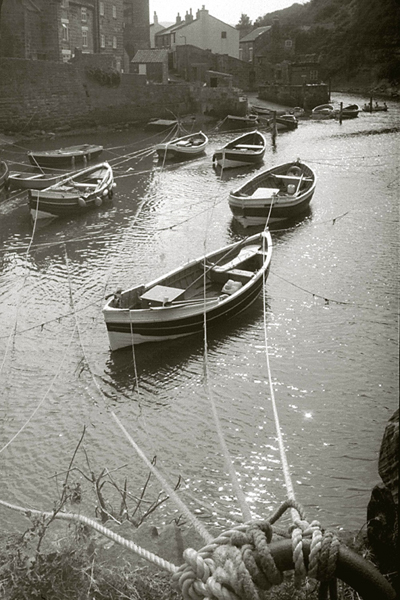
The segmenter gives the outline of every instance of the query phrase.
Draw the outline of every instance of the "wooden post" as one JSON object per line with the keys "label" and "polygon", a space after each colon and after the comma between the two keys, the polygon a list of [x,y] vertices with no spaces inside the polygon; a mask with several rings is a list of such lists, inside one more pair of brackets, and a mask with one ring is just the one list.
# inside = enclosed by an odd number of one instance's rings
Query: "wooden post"
{"label": "wooden post", "polygon": [[369,107],[370,107],[370,111],[372,114],[373,102],[373,97],[371,93]]}
{"label": "wooden post", "polygon": [[276,117],[276,111],[273,111],[272,128],[271,132],[272,138],[272,144],[274,148],[276,145],[277,128]]}
{"label": "wooden post", "polygon": [[343,102],[340,102],[339,119],[339,123],[342,124],[342,116]]}

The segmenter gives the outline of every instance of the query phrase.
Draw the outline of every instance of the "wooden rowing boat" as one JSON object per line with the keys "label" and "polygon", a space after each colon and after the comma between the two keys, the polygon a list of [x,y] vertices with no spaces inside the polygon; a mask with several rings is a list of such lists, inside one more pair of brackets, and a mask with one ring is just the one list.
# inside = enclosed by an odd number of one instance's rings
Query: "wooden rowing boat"
{"label": "wooden rowing boat", "polygon": [[15,189],[32,189],[41,190],[49,187],[68,177],[71,173],[59,174],[55,175],[51,174],[22,172],[10,172],[9,179],[10,186]]}
{"label": "wooden rowing boat", "polygon": [[208,137],[201,131],[189,134],[164,143],[157,144],[155,149],[160,159],[167,158],[175,158],[179,159],[192,158],[203,154],[208,143]]}
{"label": "wooden rowing boat", "polygon": [[361,110],[360,106],[356,104],[352,104],[345,107],[343,107],[341,111],[339,109],[339,116],[340,118],[340,112],[341,114],[342,119],[347,119],[356,118]]}
{"label": "wooden rowing boat", "polygon": [[235,191],[231,192],[229,196],[229,205],[234,217],[244,227],[259,225],[281,221],[292,218],[305,211],[309,204],[314,193],[316,184],[316,176],[313,170],[302,162],[298,161],[279,165],[255,176]]}
{"label": "wooden rowing boat", "polygon": [[311,118],[316,119],[324,119],[333,118],[335,114],[335,109],[333,105],[331,104],[325,104],[317,106],[313,109],[312,110],[311,114]]}
{"label": "wooden rowing boat", "polygon": [[60,216],[67,216],[85,211],[92,208],[101,206],[106,200],[112,198],[115,185],[112,170],[108,163],[104,162],[76,172],[67,178],[44,190],[29,189],[29,208],[33,219]]}
{"label": "wooden rowing boat", "polygon": [[103,310],[111,351],[137,344],[178,338],[203,332],[205,322],[211,326],[236,316],[254,303],[257,298],[268,275],[272,251],[272,240],[269,232],[265,230],[240,242],[226,246],[190,262],[144,285],[137,285],[124,291],[119,290],[109,298]]}
{"label": "wooden rowing boat", "polygon": [[103,146],[91,144],[83,144],[79,145],[56,149],[55,150],[33,151],[28,151],[28,157],[33,166],[56,167],[62,165],[69,165],[74,167],[76,163],[81,162],[85,165],[92,160],[100,155],[103,150]]}
{"label": "wooden rowing boat", "polygon": [[266,139],[259,131],[255,131],[244,134],[236,138],[215,151],[213,157],[213,164],[218,166],[224,169],[229,168],[233,168],[241,166],[249,166],[262,163],[266,148]]}

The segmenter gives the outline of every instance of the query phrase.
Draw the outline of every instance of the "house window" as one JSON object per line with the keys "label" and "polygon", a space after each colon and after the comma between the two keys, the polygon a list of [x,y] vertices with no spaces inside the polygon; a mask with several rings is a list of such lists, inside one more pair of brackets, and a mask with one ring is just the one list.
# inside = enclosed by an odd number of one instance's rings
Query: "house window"
{"label": "house window", "polygon": [[285,40],[285,48],[292,48],[292,40]]}
{"label": "house window", "polygon": [[81,21],[83,22],[87,22],[87,8],[85,7],[81,7]]}
{"label": "house window", "polygon": [[253,47],[251,46],[249,46],[249,62],[252,62],[253,60]]}
{"label": "house window", "polygon": [[100,1],[99,4],[99,12],[100,16],[104,16],[105,12],[104,7],[104,1]]}
{"label": "house window", "polygon": [[69,24],[67,20],[63,20],[62,25],[62,39],[63,41],[68,42],[69,40]]}
{"label": "house window", "polygon": [[100,44],[101,48],[105,48],[106,43],[105,42],[105,36],[106,35],[102,34],[100,36]]}
{"label": "house window", "polygon": [[226,39],[227,37],[227,32],[225,31],[221,31],[221,37],[222,39]]}
{"label": "house window", "polygon": [[239,60],[243,60],[243,47],[239,47]]}
{"label": "house window", "polygon": [[310,81],[317,81],[318,79],[318,71],[316,70],[310,70],[309,77],[310,77]]}
{"label": "house window", "polygon": [[68,8],[68,1],[70,0],[61,0],[61,8]]}
{"label": "house window", "polygon": [[117,37],[115,36],[113,36],[113,48],[116,49],[117,47]]}
{"label": "house window", "polygon": [[112,8],[112,15],[115,20],[117,17],[117,10],[116,5],[113,5]]}
{"label": "house window", "polygon": [[83,47],[87,47],[88,45],[88,31],[87,27],[82,27],[82,45]]}

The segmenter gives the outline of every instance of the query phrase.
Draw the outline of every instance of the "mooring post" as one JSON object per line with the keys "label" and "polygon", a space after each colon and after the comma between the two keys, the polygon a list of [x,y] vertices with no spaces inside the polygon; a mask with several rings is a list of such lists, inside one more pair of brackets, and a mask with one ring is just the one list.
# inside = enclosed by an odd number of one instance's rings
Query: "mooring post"
{"label": "mooring post", "polygon": [[342,114],[343,106],[343,102],[340,102],[339,119],[339,123],[342,124]]}
{"label": "mooring post", "polygon": [[277,128],[276,117],[276,111],[273,111],[272,128],[271,134],[272,136],[272,144],[274,148],[276,145]]}

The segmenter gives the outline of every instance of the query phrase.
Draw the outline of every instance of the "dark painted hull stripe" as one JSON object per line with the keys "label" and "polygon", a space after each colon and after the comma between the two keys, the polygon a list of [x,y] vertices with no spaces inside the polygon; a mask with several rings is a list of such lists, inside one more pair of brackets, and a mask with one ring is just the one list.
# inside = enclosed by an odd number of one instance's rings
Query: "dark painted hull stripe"
{"label": "dark painted hull stripe", "polygon": [[[273,206],[271,212],[271,218],[288,218],[296,215],[300,212],[302,212],[309,206],[313,194],[312,194],[301,202],[300,202],[292,206],[281,207],[277,206]],[[270,206],[268,205],[261,207],[238,207],[233,205],[229,205],[234,216],[245,218],[258,217],[263,218],[261,217],[267,218],[270,213]]]}
{"label": "dark painted hull stripe", "polygon": [[[202,312],[198,314],[185,318],[161,322],[129,323],[131,322],[107,322],[106,324],[108,331],[113,332],[124,333],[128,335],[132,333],[145,336],[155,336],[159,337],[166,336],[181,335],[199,332],[203,330],[204,322],[204,316]],[[247,291],[246,295],[242,295],[235,299],[235,301],[224,306],[220,306],[209,311],[206,316],[206,321],[208,325],[223,321],[239,314],[251,305],[258,297],[262,288],[262,276],[256,284]],[[268,269],[265,275],[267,277]]]}

